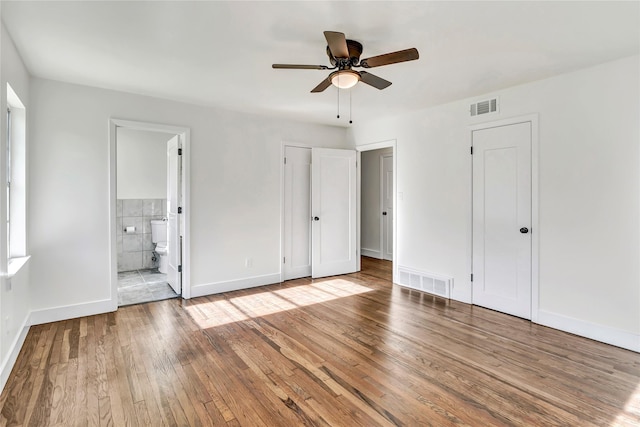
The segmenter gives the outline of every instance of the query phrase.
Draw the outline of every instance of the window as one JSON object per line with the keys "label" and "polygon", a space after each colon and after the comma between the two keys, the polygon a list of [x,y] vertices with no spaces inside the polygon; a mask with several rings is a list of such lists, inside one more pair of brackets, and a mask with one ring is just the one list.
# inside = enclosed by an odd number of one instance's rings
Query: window
{"label": "window", "polygon": [[6,215],[7,237],[7,253],[9,257],[11,253],[11,246],[10,242],[11,236],[11,222],[10,220],[11,204],[11,139],[12,135],[11,130],[11,108],[7,107],[7,129],[6,142],[7,140],[6,149]]}
{"label": "window", "polygon": [[10,266],[9,271],[14,269],[10,267],[14,260],[26,256],[27,252],[26,243],[26,109],[11,87],[7,82],[6,143],[6,199],[7,254]]}

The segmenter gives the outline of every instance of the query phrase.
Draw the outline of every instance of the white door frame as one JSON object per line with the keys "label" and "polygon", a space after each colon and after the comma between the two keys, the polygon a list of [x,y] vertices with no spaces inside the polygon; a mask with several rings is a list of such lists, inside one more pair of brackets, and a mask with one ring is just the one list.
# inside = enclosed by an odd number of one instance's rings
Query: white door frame
{"label": "white door frame", "polygon": [[110,118],[109,124],[109,206],[110,232],[109,236],[110,252],[111,307],[115,311],[118,307],[117,247],[116,212],[117,194],[116,190],[117,180],[116,132],[118,127],[141,131],[147,131],[160,132],[180,136],[183,150],[182,163],[182,201],[183,213],[181,217],[182,241],[182,298],[187,299],[191,298],[190,273],[190,254],[189,250],[190,244],[190,180],[190,129],[186,127],[174,126],[169,125]]}
{"label": "white door frame", "polygon": [[[361,187],[362,183],[361,176],[362,165],[361,156],[361,152],[376,150],[386,148],[392,148],[393,164],[393,208],[392,231],[393,235],[392,274],[392,281],[397,283],[397,261],[398,257],[397,250],[397,220],[398,216],[397,201],[397,144],[395,139],[356,146],[358,167],[357,168],[357,242],[358,255],[361,255]],[[360,257],[358,257],[358,272],[360,269]]]}
{"label": "white door frame", "polygon": [[[469,127],[469,136],[470,146],[473,146],[473,132],[479,130],[488,129],[496,127],[512,125],[527,122],[531,122],[531,242],[531,319],[532,322],[538,322],[539,302],[539,161],[539,135],[538,114],[531,114],[482,123],[473,125]],[[469,221],[471,225],[469,238],[470,244],[470,274],[472,273],[473,263],[473,171],[471,174],[471,205]],[[470,166],[472,172],[473,170],[473,160],[470,155]],[[473,304],[473,292],[471,292],[471,299]]]}

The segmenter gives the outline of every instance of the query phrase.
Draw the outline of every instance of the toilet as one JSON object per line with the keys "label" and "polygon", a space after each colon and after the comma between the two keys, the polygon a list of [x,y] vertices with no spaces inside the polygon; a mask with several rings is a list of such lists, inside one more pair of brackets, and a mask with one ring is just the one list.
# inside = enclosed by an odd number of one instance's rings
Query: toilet
{"label": "toilet", "polygon": [[151,220],[151,237],[152,241],[155,245],[155,251],[159,257],[159,272],[165,274],[167,273],[168,258],[167,257],[168,250],[167,249],[167,220]]}

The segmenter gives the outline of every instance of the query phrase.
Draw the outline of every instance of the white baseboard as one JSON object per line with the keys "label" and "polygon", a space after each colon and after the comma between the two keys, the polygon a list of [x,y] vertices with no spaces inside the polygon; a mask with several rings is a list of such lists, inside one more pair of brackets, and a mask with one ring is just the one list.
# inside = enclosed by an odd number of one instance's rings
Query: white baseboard
{"label": "white baseboard", "polygon": [[237,290],[245,289],[277,283],[280,283],[280,273],[251,277],[235,280],[218,282],[193,286],[191,289],[191,298],[202,296]]}
{"label": "white baseboard", "polygon": [[374,250],[365,248],[361,248],[361,255],[378,259],[384,259],[380,250]]}
{"label": "white baseboard", "polygon": [[0,392],[4,390],[4,388],[24,343],[30,327],[30,316],[27,315],[23,323],[19,332],[12,343],[7,355],[0,368]]}
{"label": "white baseboard", "polygon": [[636,334],[626,331],[565,316],[539,309],[536,323],[584,337],[640,353],[640,334]]}
{"label": "white baseboard", "polygon": [[39,310],[33,310],[31,313],[31,325],[35,325],[52,322],[105,313],[117,310],[117,306],[113,307],[113,301],[109,299],[85,303],[51,308]]}

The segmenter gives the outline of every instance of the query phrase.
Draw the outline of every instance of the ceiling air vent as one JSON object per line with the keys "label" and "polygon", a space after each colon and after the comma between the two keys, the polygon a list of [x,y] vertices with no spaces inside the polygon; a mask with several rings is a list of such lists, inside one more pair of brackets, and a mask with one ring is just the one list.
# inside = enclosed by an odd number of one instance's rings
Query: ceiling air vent
{"label": "ceiling air vent", "polygon": [[485,114],[492,113],[497,111],[497,98],[493,98],[495,99],[486,100],[471,104],[470,109],[471,116],[475,116]]}

